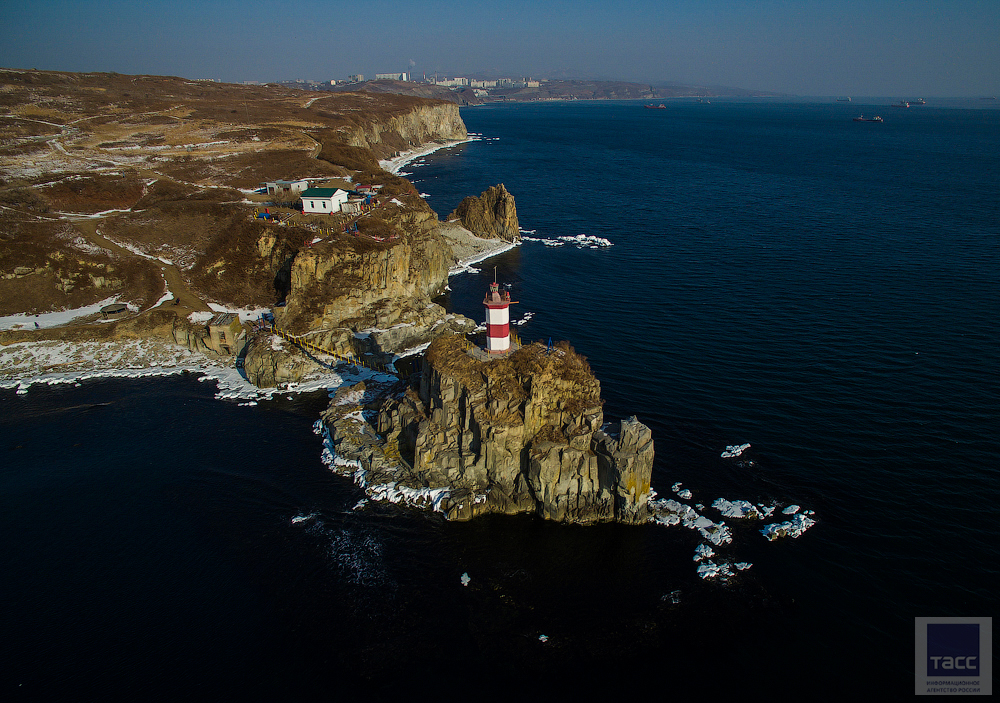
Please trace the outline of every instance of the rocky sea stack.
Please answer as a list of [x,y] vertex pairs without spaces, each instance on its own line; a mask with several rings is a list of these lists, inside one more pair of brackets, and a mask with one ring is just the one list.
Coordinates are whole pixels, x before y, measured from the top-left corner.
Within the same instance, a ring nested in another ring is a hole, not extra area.
[[449,217],[449,220],[459,219],[463,227],[480,237],[514,242],[520,240],[521,236],[514,199],[502,183],[489,188],[478,197],[470,196],[466,197]]
[[633,418],[605,426],[599,384],[585,360],[564,343],[551,349],[539,344],[528,345],[500,358],[482,361],[462,335],[439,337],[428,348],[421,373],[378,405],[377,432],[347,399],[364,391],[360,386],[333,400],[323,418],[336,471],[352,474],[372,497],[436,507],[452,520],[466,520],[485,513],[534,513],[551,520],[578,523],[612,522],[641,523],[649,519],[648,501],[654,451],[650,429]]

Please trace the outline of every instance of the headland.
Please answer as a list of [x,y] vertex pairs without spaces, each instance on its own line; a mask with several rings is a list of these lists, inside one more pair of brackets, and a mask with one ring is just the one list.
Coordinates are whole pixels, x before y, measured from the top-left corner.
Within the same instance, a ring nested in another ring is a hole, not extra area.
[[[455,103],[404,96],[341,92],[313,98],[288,88],[197,83],[168,77],[1,70],[6,100],[0,123],[6,138],[0,154],[3,206],[10,225],[0,256],[0,385],[27,392],[33,382],[62,383],[98,376],[137,376],[191,371],[220,382],[220,396],[254,401],[280,391],[341,388],[318,427],[326,435],[329,463],[348,467],[372,497],[414,496],[458,520],[489,512],[529,512],[564,522],[646,522],[653,452],[650,430],[636,421],[604,423],[599,382],[567,342],[552,348],[529,344],[485,361],[470,353],[480,322],[448,312],[433,300],[454,276],[476,262],[520,244],[515,198],[500,184],[467,198],[443,222],[399,171],[409,160],[470,139]],[[340,197],[344,200],[326,213],[316,213],[313,198]]]

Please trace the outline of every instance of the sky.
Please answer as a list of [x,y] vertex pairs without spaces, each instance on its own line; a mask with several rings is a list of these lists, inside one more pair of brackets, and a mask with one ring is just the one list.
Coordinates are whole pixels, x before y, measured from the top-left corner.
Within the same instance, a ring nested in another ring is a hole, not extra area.
[[802,95],[931,96],[948,97],[1000,95],[1000,0],[634,0],[630,2],[539,0],[464,0],[340,0],[257,3],[225,0],[126,1],[0,0],[0,23],[4,30],[0,50],[1,67],[89,72],[94,71],[213,78],[229,82],[345,78],[350,75],[409,71],[414,74],[519,76],[599,79],[734,87]]

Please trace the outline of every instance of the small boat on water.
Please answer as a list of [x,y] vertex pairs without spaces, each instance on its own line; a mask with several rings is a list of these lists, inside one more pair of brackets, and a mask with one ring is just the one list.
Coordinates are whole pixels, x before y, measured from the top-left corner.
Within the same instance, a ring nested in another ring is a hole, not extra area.
[[837,98],[836,101],[839,102],[852,102],[852,98],[848,96],[849,97],[841,98]]
[[922,98],[918,98],[915,100],[910,102],[911,105],[925,105],[927,101]]
[[853,121],[858,122],[878,122],[880,123],[884,121],[882,117],[878,116],[871,118],[866,118],[862,115],[853,119]]
[[908,101],[902,100],[898,103],[896,103],[892,104],[892,107],[908,108],[910,107],[910,103]]
[[666,109],[666,108],[665,104],[660,103],[662,104],[656,105],[648,104],[644,106],[647,109]]

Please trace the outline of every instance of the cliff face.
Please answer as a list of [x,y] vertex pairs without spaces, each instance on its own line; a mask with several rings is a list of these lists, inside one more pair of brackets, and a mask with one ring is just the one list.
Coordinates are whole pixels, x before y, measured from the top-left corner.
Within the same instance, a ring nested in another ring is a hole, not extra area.
[[347,142],[349,146],[371,149],[379,158],[385,158],[399,151],[426,143],[438,141],[464,140],[469,136],[460,115],[458,106],[453,103],[428,101],[401,114],[379,117],[356,127],[349,135]]
[[338,463],[364,471],[363,484],[377,488],[389,486],[410,496],[433,496],[436,505],[450,519],[465,520],[480,514],[533,512],[549,520],[582,523],[613,521],[633,523],[647,521],[653,446],[650,430],[634,419],[605,427],[598,383],[584,360],[567,347],[547,352],[540,344],[522,348],[505,358],[482,362],[469,356],[463,336],[437,338],[428,349],[419,385],[385,402],[378,415],[378,432],[386,438],[381,447],[371,445],[372,430],[359,429],[357,416],[347,416],[334,401],[324,418]]
[[448,220],[459,219],[464,227],[478,236],[483,238],[498,239],[511,242],[520,240],[521,236],[514,198],[506,189],[503,183],[489,188],[478,197],[472,196],[466,197],[449,217]]
[[447,283],[448,271],[453,262],[451,249],[443,239],[432,236],[414,236],[391,246],[370,246],[366,248],[339,245],[321,245],[299,253],[291,265],[291,289],[285,307],[274,310],[278,325],[297,333],[309,330],[329,328],[362,321],[371,307],[389,299],[412,298],[429,298],[441,291]]

